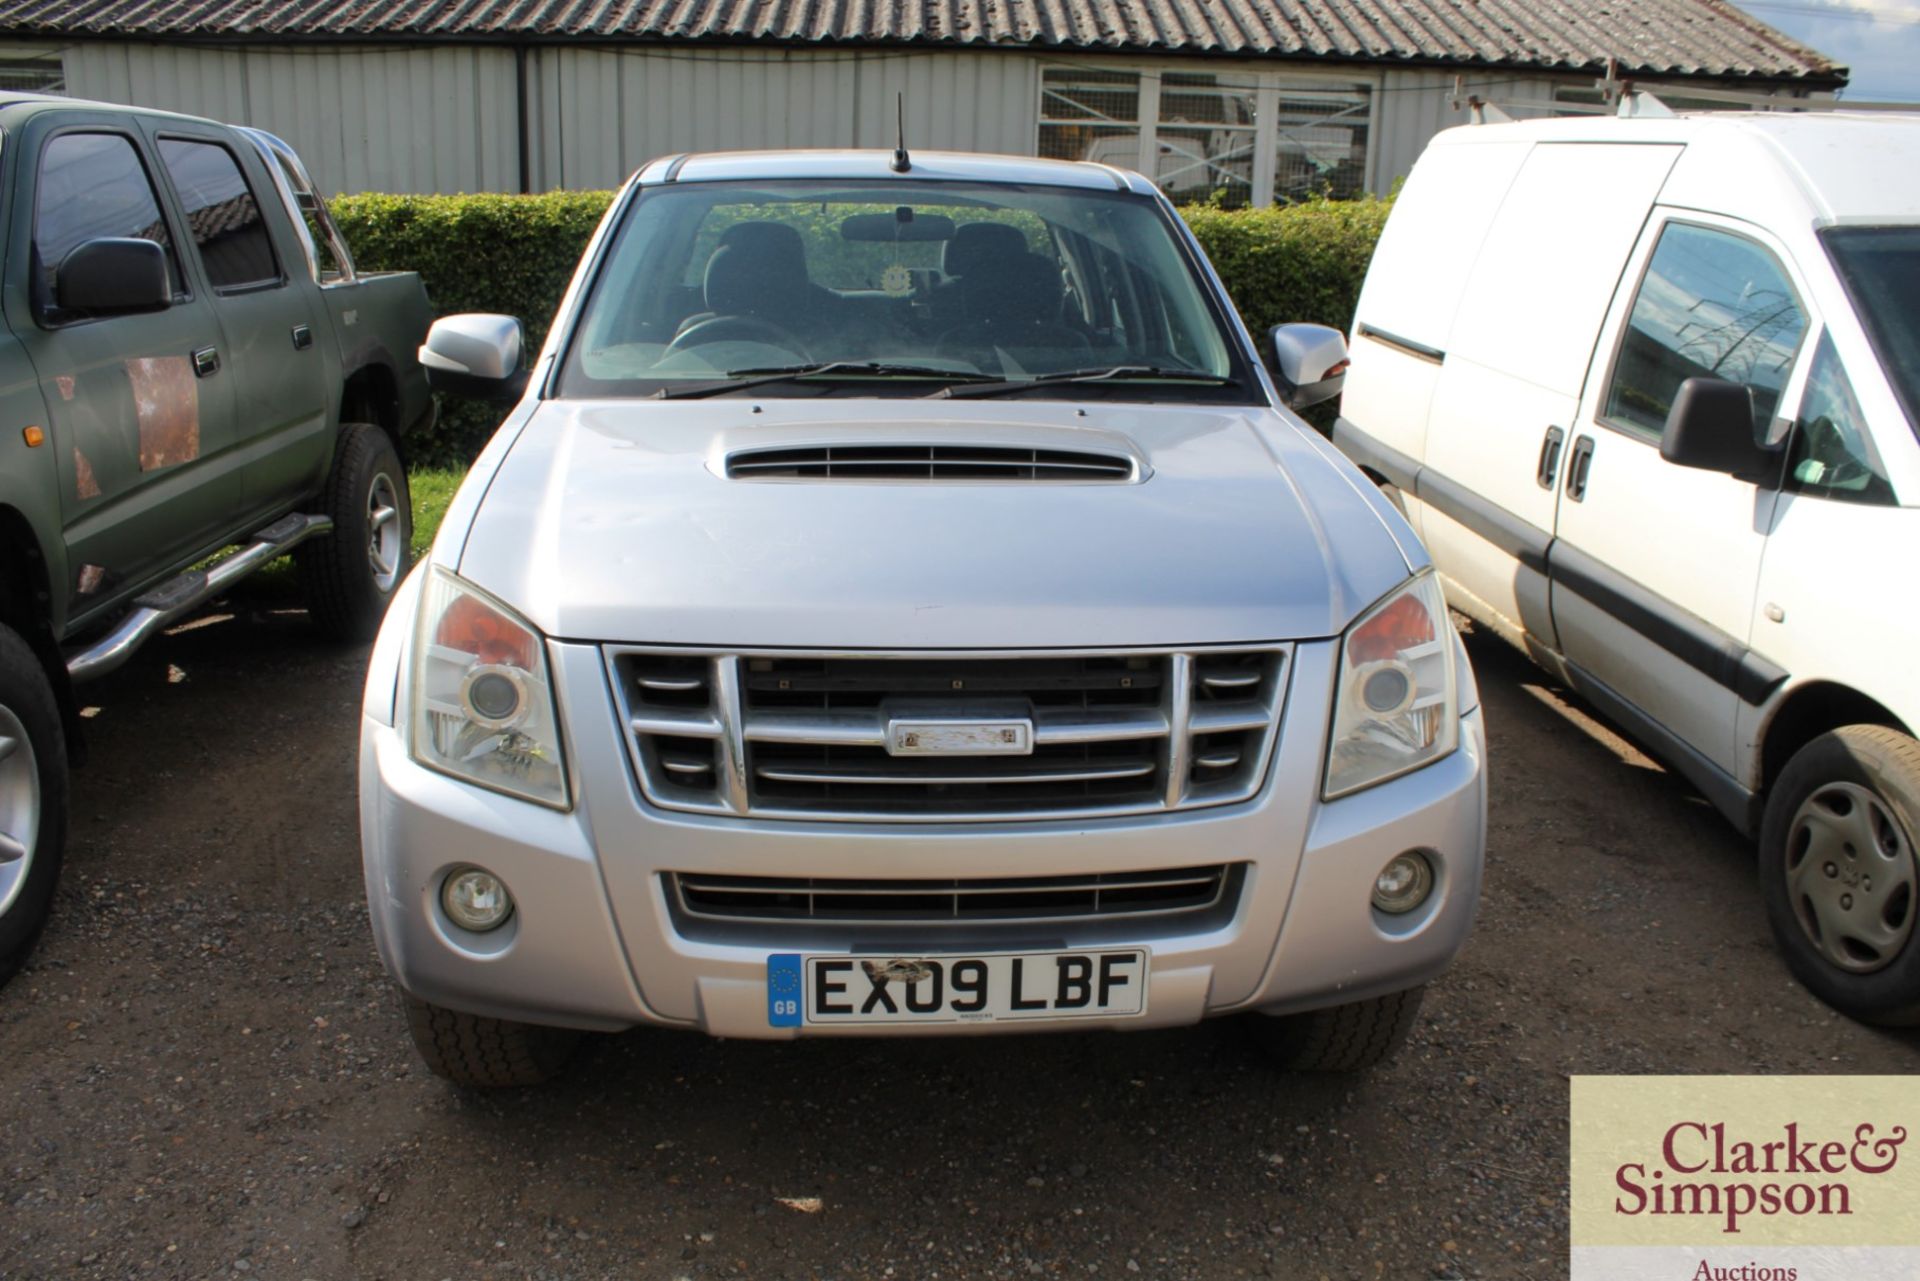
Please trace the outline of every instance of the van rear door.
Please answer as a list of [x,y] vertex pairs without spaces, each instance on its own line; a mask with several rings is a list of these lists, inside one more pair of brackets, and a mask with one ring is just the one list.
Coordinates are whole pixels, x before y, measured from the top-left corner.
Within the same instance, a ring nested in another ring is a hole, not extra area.
[[1418,531],[1422,513],[1413,478],[1424,455],[1429,411],[1446,356],[1445,348],[1462,292],[1502,200],[1531,148],[1525,141],[1502,140],[1489,131],[1454,130],[1443,144],[1428,147],[1406,182],[1374,252],[1356,309],[1349,345],[1351,363],[1334,432],[1335,443],[1377,476],[1402,490],[1408,518]]
[[1545,569],[1575,417],[1601,325],[1650,210],[1682,147],[1668,144],[1544,143],[1532,146],[1487,233],[1455,314],[1428,422],[1419,492],[1425,508],[1422,531],[1457,603],[1519,643],[1529,634],[1552,648],[1557,643]]

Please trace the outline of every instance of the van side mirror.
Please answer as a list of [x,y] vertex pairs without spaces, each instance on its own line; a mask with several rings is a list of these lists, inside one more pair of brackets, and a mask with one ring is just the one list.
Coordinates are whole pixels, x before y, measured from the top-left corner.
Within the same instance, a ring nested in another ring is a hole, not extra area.
[[433,391],[485,400],[511,402],[519,399],[527,384],[529,373],[523,362],[523,327],[518,319],[506,315],[471,313],[442,317],[433,323],[418,356]]
[[56,268],[53,293],[56,305],[63,310],[97,315],[161,310],[171,305],[172,289],[168,277],[166,252],[157,242],[137,238],[97,238],[80,243],[65,255]]
[[1340,394],[1349,361],[1344,335],[1340,331],[1324,325],[1303,323],[1277,325],[1270,333],[1278,369],[1281,395],[1288,407],[1297,410],[1326,401]]
[[1660,450],[1662,458],[1677,465],[1724,473],[1743,480],[1761,481],[1767,478],[1778,462],[1779,448],[1762,445],[1755,440],[1752,394],[1746,385],[1712,377],[1691,377],[1682,382],[1672,404],[1661,437]]

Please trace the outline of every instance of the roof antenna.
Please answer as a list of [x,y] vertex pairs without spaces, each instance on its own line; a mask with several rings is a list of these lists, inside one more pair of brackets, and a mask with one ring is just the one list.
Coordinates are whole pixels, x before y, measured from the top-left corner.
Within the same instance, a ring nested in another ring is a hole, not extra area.
[[905,141],[904,120],[904,93],[897,94],[897,137],[898,141],[890,166],[893,171],[899,173],[909,172],[911,164]]

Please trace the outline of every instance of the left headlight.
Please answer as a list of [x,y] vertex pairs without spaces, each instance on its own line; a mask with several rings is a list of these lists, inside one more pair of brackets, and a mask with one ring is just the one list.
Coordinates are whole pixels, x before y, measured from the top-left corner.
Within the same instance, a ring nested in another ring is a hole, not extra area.
[[412,664],[412,753],[417,762],[487,788],[560,809],[568,808],[569,800],[560,734],[544,643],[539,633],[506,605],[437,565],[429,568],[418,612]]
[[1440,759],[1455,749],[1458,739],[1458,700],[1453,637],[1445,601],[1436,576],[1429,572],[1414,578],[1370,609],[1342,637],[1332,730],[1323,796],[1330,800],[1385,781]]

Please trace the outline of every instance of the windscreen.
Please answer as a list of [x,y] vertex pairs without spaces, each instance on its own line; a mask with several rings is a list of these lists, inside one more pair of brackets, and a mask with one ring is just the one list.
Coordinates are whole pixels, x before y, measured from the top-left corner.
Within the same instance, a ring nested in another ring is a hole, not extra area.
[[1910,426],[1920,435],[1920,226],[1832,228],[1821,235],[1886,374],[1906,412]]
[[1120,367],[1170,371],[1191,381],[1155,384],[1156,396],[1247,399],[1251,387],[1166,212],[1152,199],[1126,193],[996,184],[895,180],[875,183],[814,181],[683,183],[645,189],[628,211],[586,301],[561,377],[560,395],[582,397],[641,396],[758,371],[829,365],[861,368],[849,382],[791,384],[790,394],[893,394],[938,375],[1017,380]]

